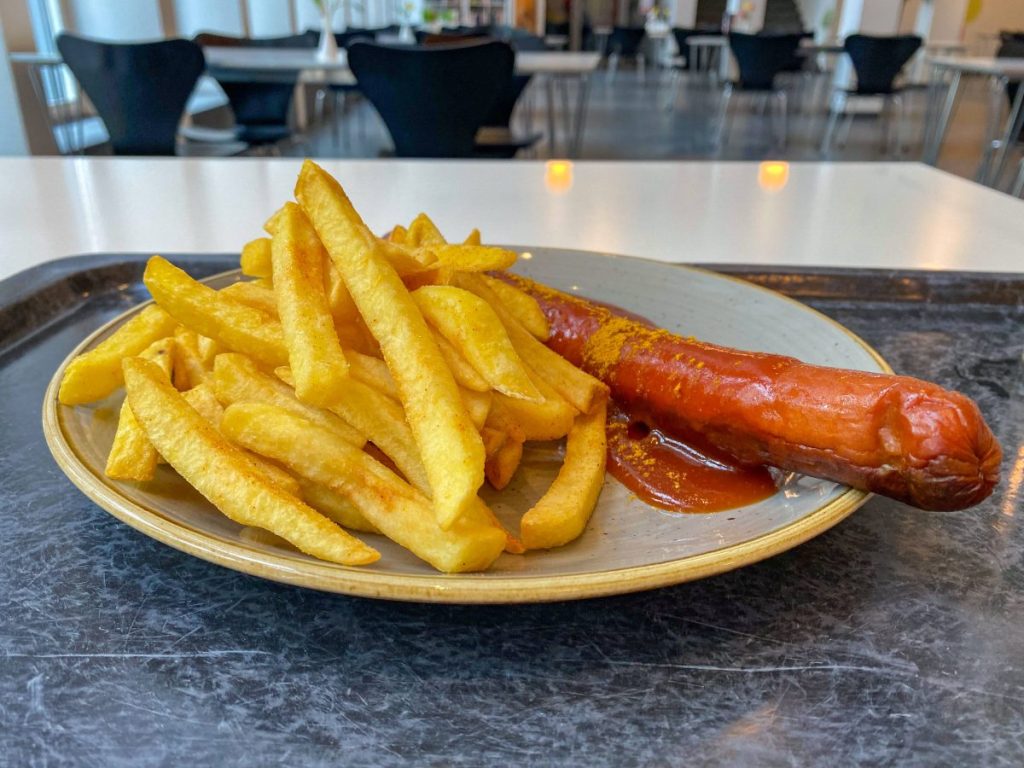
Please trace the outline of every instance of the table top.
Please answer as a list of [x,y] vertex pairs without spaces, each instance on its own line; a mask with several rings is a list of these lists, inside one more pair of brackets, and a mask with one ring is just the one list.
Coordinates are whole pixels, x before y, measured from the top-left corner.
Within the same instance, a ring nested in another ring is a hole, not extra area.
[[[734,263],[1024,272],[1024,202],[924,165],[907,163],[795,163],[766,169],[757,163],[672,162],[574,162],[565,173],[552,174],[544,162],[367,160],[322,162],[338,176],[373,229],[384,231],[426,209],[445,231],[458,235],[479,226],[487,241],[598,250],[673,262]],[[300,161],[289,159],[141,159],[99,158],[0,158],[0,177],[19,181],[0,186],[0,279],[39,263],[74,254],[101,252],[231,252],[259,233],[259,224],[291,194]]]
[[[210,47],[203,48],[208,66],[219,70],[292,71],[307,71],[348,72],[347,56],[345,50],[339,51],[337,60],[325,61],[317,59],[315,50],[309,49]],[[586,74],[595,71],[600,62],[600,54],[595,52],[536,51],[516,52],[516,71],[521,74]]]
[[959,71],[970,74],[1001,75],[1013,78],[1024,77],[1024,58],[1005,58],[970,56],[943,56],[929,56],[929,62],[935,67]]

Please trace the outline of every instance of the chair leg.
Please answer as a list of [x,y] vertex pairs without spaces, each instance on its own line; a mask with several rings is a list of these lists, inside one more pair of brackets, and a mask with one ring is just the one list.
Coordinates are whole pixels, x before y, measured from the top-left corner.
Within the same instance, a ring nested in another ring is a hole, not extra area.
[[617,72],[619,59],[619,55],[617,52],[613,52],[608,58],[608,68],[609,76],[608,78],[609,82],[614,80]]
[[720,101],[717,129],[715,139],[715,146],[720,151],[724,146],[728,139],[728,128],[727,123],[728,119],[730,102],[732,97],[733,89],[732,84],[727,84],[723,89]]
[[779,90],[774,95],[778,113],[778,120],[779,124],[777,141],[780,151],[785,151],[787,145],[788,133],[788,97],[785,91]]
[[645,57],[643,53],[638,53],[636,57],[638,69],[640,74],[641,81],[646,82],[646,62]]
[[852,129],[854,117],[854,113],[844,109],[845,113],[845,118],[838,137],[837,144],[841,149],[845,149],[849,139]]
[[1019,198],[1024,194],[1024,159],[1022,159],[1019,168],[1017,175],[1010,193]]
[[895,126],[895,137],[894,158],[898,160],[902,159],[904,151],[905,139],[904,131],[906,120],[906,105],[903,96],[899,94],[892,95]]
[[[826,156],[831,152],[832,146],[832,142],[842,110],[837,108],[834,97],[829,100],[829,116],[821,147],[821,154]],[[845,108],[845,100],[840,106]]]
[[887,154],[891,151],[892,136],[892,103],[890,98],[887,96],[882,99],[882,107],[879,114],[880,138],[879,151],[883,156]]

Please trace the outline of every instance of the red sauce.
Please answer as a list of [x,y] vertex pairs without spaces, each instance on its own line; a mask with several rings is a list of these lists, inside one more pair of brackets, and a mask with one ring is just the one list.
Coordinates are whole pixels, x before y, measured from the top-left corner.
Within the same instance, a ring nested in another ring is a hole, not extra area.
[[707,449],[669,436],[645,420],[628,413],[613,402],[609,404],[607,431],[609,472],[639,498],[648,504],[671,511],[696,513],[721,511],[754,503],[774,494],[777,489],[774,479],[767,468],[742,466]]

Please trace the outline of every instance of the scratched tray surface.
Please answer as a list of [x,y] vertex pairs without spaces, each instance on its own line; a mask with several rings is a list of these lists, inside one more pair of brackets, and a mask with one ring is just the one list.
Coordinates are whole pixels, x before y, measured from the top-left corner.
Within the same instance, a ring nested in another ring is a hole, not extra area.
[[[935,515],[877,498],[835,528],[791,552],[713,579],[645,593],[569,604],[477,607],[382,603],[291,588],[220,568],[150,540],[94,506],[68,482],[47,453],[38,421],[43,391],[55,367],[88,332],[147,296],[140,282],[144,256],[110,254],[57,262],[0,283],[0,508],[4,543],[0,565],[0,760],[9,764],[159,765],[180,763],[250,765],[288,756],[297,764],[561,764],[569,765],[859,763],[1019,765],[1024,761],[1020,724],[1024,718],[1024,536],[1019,521],[1024,512],[1024,279],[1015,276],[867,271],[719,268],[803,300],[862,335],[897,369],[962,391],[976,399],[1004,446],[1003,482],[992,498],[971,512]],[[199,277],[232,268],[235,256],[172,256]]]

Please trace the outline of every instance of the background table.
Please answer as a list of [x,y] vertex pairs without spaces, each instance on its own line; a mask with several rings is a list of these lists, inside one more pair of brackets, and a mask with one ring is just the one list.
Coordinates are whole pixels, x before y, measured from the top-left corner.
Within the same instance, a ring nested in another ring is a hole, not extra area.
[[[138,265],[110,266],[103,297],[89,274],[78,259],[36,274],[37,285],[61,284],[47,296],[44,324],[21,308],[0,313],[8,338],[34,322],[39,331],[27,341],[4,344],[0,360],[0,501],[5,545],[0,564],[0,754],[12,764],[73,763],[127,766],[173,764],[436,765],[854,765],[1021,764],[1024,717],[1024,534],[1020,522],[1024,470],[1023,275],[893,271],[898,266],[1023,270],[1024,203],[920,165],[792,165],[784,189],[759,187],[758,164],[575,164],[572,188],[551,184],[542,163],[328,162],[375,230],[429,210],[445,231],[460,234],[479,224],[487,240],[604,249],[674,261],[762,262],[745,276],[809,302],[875,342],[897,369],[926,375],[975,396],[1009,450],[998,495],[971,513],[930,514],[877,498],[834,529],[789,553],[714,579],[642,594],[552,606],[471,607],[392,604],[298,590],[220,569],[145,538],[92,505],[58,471],[41,443],[38,406],[48,375],[92,323],[138,300]],[[5,274],[77,251],[232,251],[258,232],[259,222],[289,194],[299,165],[292,161],[97,160],[0,160],[0,174],[19,183],[0,186],[0,236]],[[779,267],[786,264],[885,267],[873,273]],[[189,261],[197,275],[220,270],[234,255]]]

